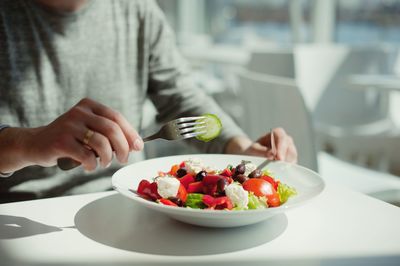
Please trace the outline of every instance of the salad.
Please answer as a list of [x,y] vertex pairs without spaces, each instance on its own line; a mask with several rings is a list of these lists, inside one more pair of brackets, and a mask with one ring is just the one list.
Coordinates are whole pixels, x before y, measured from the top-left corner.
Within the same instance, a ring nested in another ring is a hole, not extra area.
[[255,165],[249,161],[243,161],[236,166],[228,165],[223,169],[219,170],[209,168],[205,166],[200,159],[188,159],[172,166],[168,172],[158,172],[158,176],[154,178],[152,182],[144,179],[138,184],[137,193],[144,198],[165,205],[179,207],[199,209],[228,210],[244,210],[259,209],[277,207],[285,203],[288,199],[296,194],[296,190],[274,178],[272,173],[267,170],[260,171]]

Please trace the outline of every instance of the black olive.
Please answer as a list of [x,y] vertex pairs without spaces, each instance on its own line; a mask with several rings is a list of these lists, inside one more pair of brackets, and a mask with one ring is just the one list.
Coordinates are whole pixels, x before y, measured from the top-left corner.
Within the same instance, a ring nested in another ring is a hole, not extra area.
[[237,181],[242,184],[243,183],[247,180],[248,180],[248,177],[242,174],[238,174],[240,175],[237,175],[235,181]]
[[238,175],[246,173],[245,172],[245,166],[244,164],[240,164],[236,166],[235,173],[236,174]]
[[224,178],[220,178],[217,182],[217,193],[219,194],[223,194],[225,191],[226,186],[228,185],[228,181]]
[[197,173],[195,179],[195,181],[202,181],[203,179],[207,174],[207,172],[205,171],[201,171]]
[[181,199],[177,197],[169,197],[168,199],[172,202],[179,206],[183,206],[183,203]]
[[180,178],[186,175],[187,174],[187,170],[184,168],[179,168],[177,171],[177,177]]
[[262,174],[261,170],[257,169],[255,169],[255,170],[251,172],[248,176],[250,178],[258,178],[262,176]]

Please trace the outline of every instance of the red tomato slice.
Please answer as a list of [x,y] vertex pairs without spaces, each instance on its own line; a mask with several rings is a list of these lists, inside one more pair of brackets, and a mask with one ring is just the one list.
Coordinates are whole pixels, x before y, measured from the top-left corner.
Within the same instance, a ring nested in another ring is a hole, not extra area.
[[251,178],[249,179],[243,183],[243,187],[245,190],[253,192],[256,196],[260,197],[269,195],[273,193],[273,188],[271,184],[263,179],[257,178]]
[[265,176],[267,175],[261,177],[261,178],[270,183],[274,188],[276,190],[278,186],[279,182],[280,181],[275,181],[275,179],[269,176]]

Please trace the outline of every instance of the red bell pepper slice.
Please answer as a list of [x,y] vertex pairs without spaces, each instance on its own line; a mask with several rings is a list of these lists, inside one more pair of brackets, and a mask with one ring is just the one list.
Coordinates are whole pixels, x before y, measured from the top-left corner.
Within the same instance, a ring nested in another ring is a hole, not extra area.
[[205,205],[210,209],[219,209],[217,210],[229,209],[229,210],[233,208],[233,205],[231,201],[228,197],[224,196],[215,198],[209,195],[204,195],[202,200]]
[[195,181],[195,180],[194,176],[190,174],[186,174],[186,175],[180,178],[179,179],[179,180],[183,186],[187,189],[190,183],[196,182]]
[[146,180],[142,180],[139,184],[138,189],[138,194],[144,197],[152,200],[156,200],[161,198],[161,197],[158,193],[157,187],[157,183],[155,182],[150,183],[150,182]]
[[172,166],[169,172],[169,174],[176,177],[177,176],[177,172],[180,167],[178,167],[180,166],[176,164]]
[[208,195],[213,196],[217,194],[217,184],[211,185],[204,185],[203,183],[203,194],[204,194]]
[[177,196],[180,200],[181,199],[182,202],[185,203],[187,198],[187,191],[185,187],[184,187],[181,183],[180,186],[178,190]]
[[223,178],[225,178],[219,175],[206,175],[203,179],[202,181],[204,186],[216,185],[219,179]]
[[215,198],[214,202],[215,206],[215,209],[221,209],[219,210],[225,209],[229,209],[229,210],[233,208],[233,205],[231,201],[228,197],[224,196],[216,198]]
[[143,180],[145,179],[141,180],[138,186],[137,193],[138,191],[138,194],[145,196],[144,191],[144,189],[150,186],[150,182],[147,180]]
[[209,207],[214,207],[214,197],[213,197],[209,195],[203,195],[203,196],[202,200],[205,205]]
[[159,202],[165,205],[170,206],[175,206],[177,207],[178,205],[171,201],[171,200],[163,198],[162,198],[158,200],[160,201]]
[[226,168],[220,173],[220,175],[228,177],[231,177],[232,175],[232,171],[230,169]]
[[197,181],[199,182],[194,182],[189,184],[187,190],[188,193],[202,193],[203,191],[203,185],[201,181]]

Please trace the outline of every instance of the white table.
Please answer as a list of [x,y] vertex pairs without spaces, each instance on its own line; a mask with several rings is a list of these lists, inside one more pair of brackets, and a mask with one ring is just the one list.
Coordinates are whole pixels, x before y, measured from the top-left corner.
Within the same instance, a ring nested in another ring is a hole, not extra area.
[[113,192],[108,192],[6,204],[0,205],[0,256],[2,265],[29,265],[87,263],[84,265],[119,265],[123,264],[136,265],[269,265],[273,264],[288,265],[341,265],[345,264],[362,265],[369,263],[380,265],[400,265],[400,208],[333,184],[329,180],[323,193],[306,205],[252,226],[230,229],[215,229],[196,227],[177,222],[150,210],[145,209]]
[[392,75],[368,75],[365,74],[361,75],[353,75],[349,78],[349,82],[353,89],[372,89],[377,91],[386,92],[390,92],[395,91],[400,92],[400,76]]

